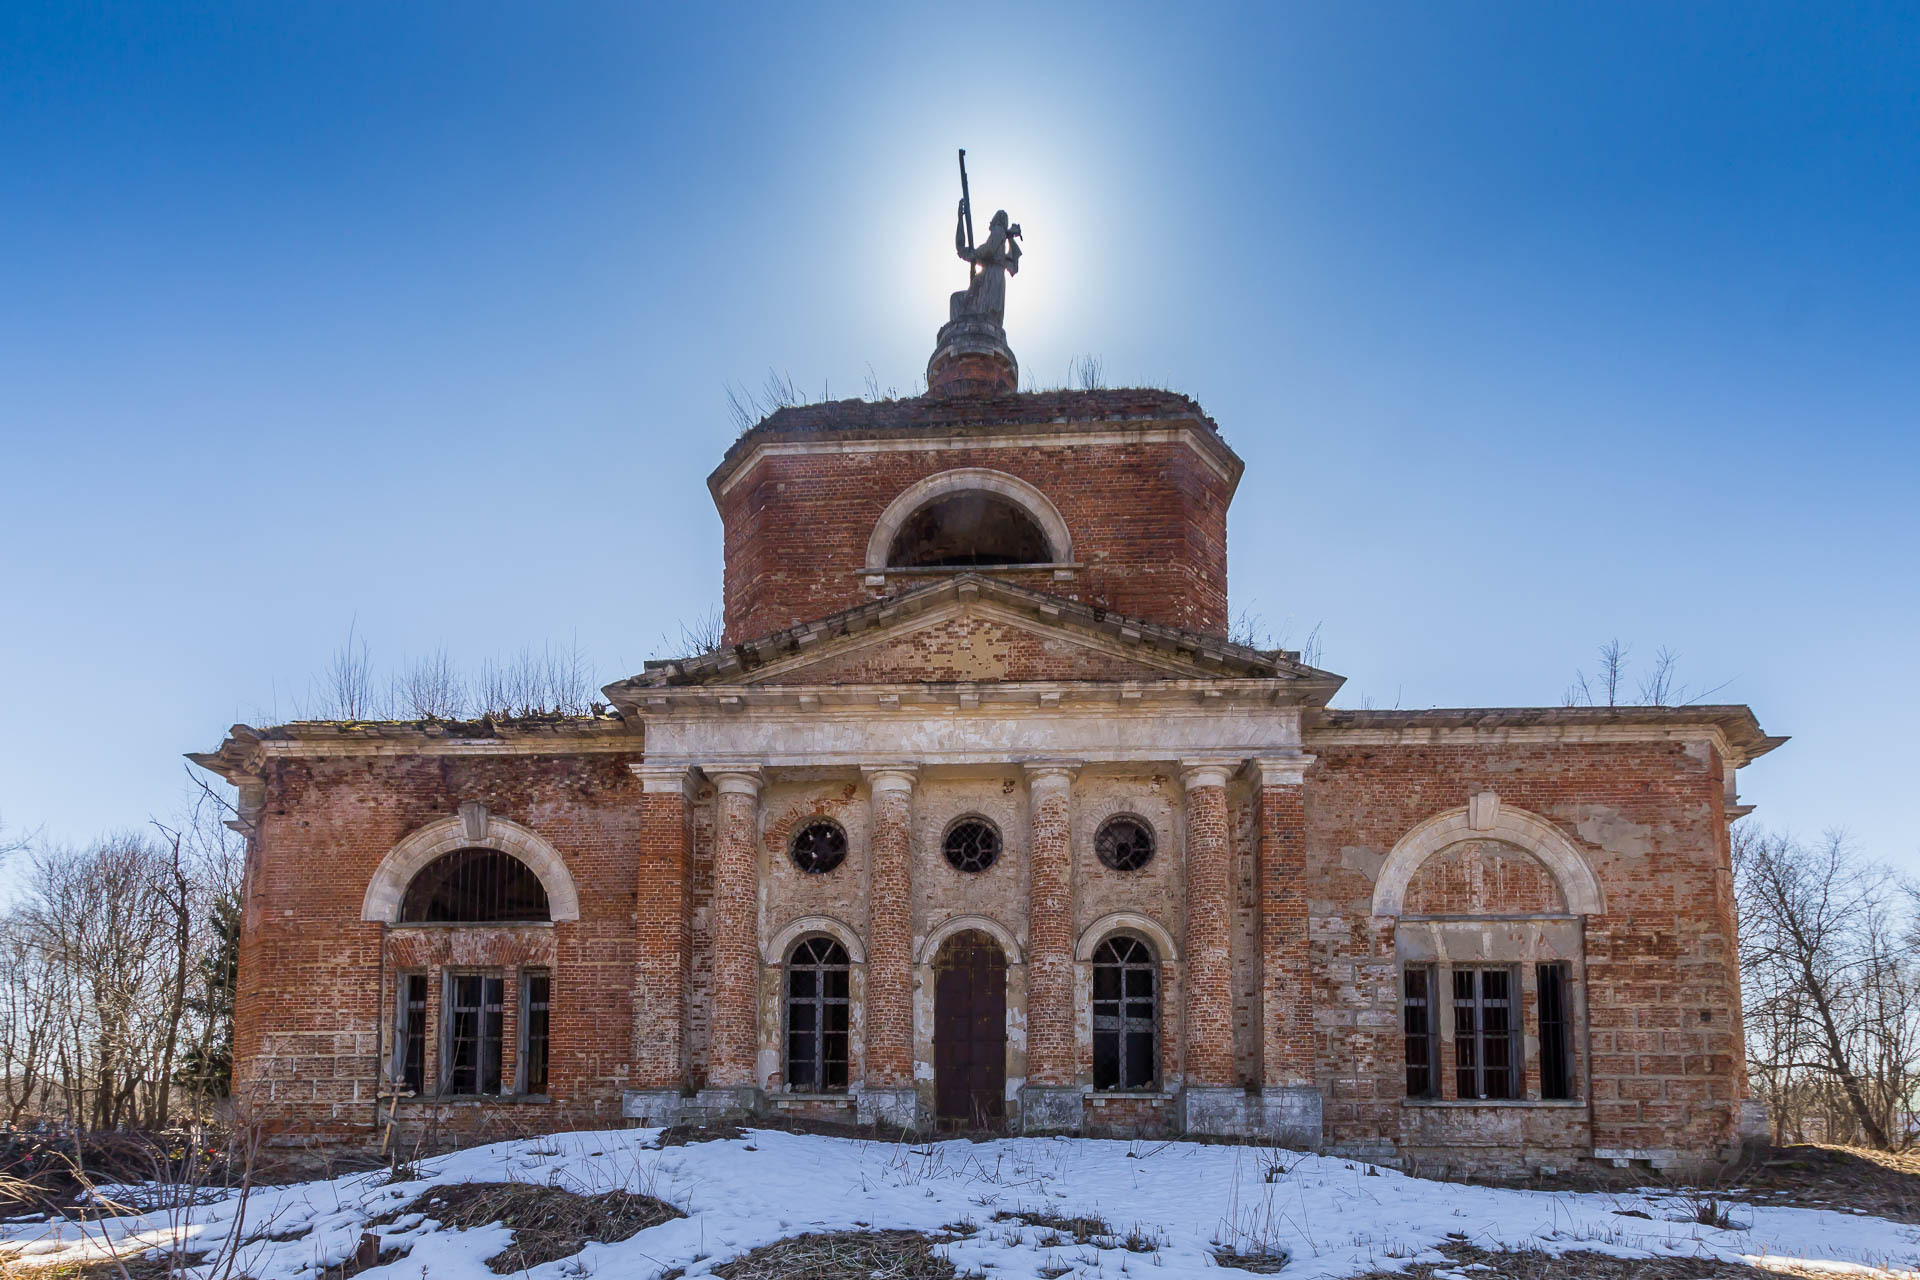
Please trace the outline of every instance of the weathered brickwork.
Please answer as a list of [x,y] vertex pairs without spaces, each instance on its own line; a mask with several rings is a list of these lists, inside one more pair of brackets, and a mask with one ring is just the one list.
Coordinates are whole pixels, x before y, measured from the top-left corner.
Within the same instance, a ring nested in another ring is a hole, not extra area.
[[[811,406],[783,411],[739,440],[709,482],[725,523],[727,644],[607,686],[612,711],[501,724],[309,724],[234,733],[201,763],[236,782],[249,824],[235,1066],[242,1100],[287,1142],[372,1141],[386,1129],[470,1140],[590,1125],[766,1114],[921,1129],[998,1117],[1035,1132],[1240,1135],[1462,1173],[1689,1162],[1732,1153],[1746,1096],[1728,830],[1736,768],[1775,746],[1744,707],[1347,712],[1327,708],[1340,677],[1226,640],[1225,515],[1241,466],[1195,404],[1169,393],[1122,391]],[[477,851],[516,858],[546,892],[549,920],[476,913],[403,924],[408,891],[434,859]],[[967,547],[924,503],[958,494],[1063,552],[1054,564],[869,564],[870,546]],[[1517,1033],[1506,1076],[1462,1073],[1474,1004],[1454,1001],[1455,985],[1502,992]],[[474,975],[498,984],[499,1006],[481,1012],[500,1082],[456,1097]],[[1408,973],[1427,983],[1430,1060],[1428,1087],[1409,1092]],[[845,850],[832,865],[802,866],[794,838],[818,819],[838,824]],[[1102,860],[1100,831],[1119,818],[1151,833],[1151,857]],[[818,984],[793,958],[826,937],[846,961]],[[1567,1071],[1550,1069],[1547,1008],[1559,991]],[[945,847],[961,822],[989,829],[992,854]],[[546,1084],[538,1079],[538,989],[549,992]],[[418,1032],[421,1096],[404,1081],[404,1041]],[[1101,968],[1104,944],[1121,937],[1136,969]],[[992,503],[1020,505],[1034,530]]]

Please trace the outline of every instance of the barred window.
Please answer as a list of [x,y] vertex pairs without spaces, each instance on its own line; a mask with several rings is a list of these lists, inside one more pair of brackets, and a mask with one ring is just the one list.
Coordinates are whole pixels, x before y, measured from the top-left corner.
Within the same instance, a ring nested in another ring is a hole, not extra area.
[[1569,1004],[1570,968],[1565,962],[1540,963],[1536,970],[1539,1029],[1541,1097],[1545,1099],[1569,1099],[1573,1097],[1573,1052]]
[[963,872],[979,872],[987,870],[996,862],[1001,850],[1000,834],[990,823],[978,818],[968,818],[955,823],[948,831],[943,842],[943,851],[946,859],[954,868]]
[[542,1096],[548,1092],[548,1077],[551,981],[548,972],[541,970],[530,970],[523,973],[520,1025],[520,1092]]
[[850,972],[847,951],[830,937],[815,937],[802,940],[789,956],[786,978],[787,1078],[790,1087],[801,1092],[843,1091],[848,1084],[850,989]]
[[1411,1098],[1428,1098],[1437,1096],[1439,1075],[1437,1069],[1435,1012],[1432,999],[1434,974],[1430,966],[1408,966],[1404,973],[1403,1026],[1405,1045],[1406,1095]]
[[398,920],[404,923],[493,923],[547,921],[551,916],[545,887],[531,868],[510,854],[495,849],[471,848],[443,854],[422,868],[409,883]]
[[444,979],[446,1009],[443,1093],[457,1095],[496,1094],[501,1092],[501,1031],[504,978],[496,974],[447,973]]
[[1461,1099],[1509,1099],[1518,1097],[1512,991],[1514,987],[1512,970],[1503,968],[1455,968],[1452,973],[1457,1096]]
[[1094,1088],[1104,1090],[1135,1090],[1152,1088],[1157,1079],[1158,1053],[1157,1002],[1157,963],[1145,943],[1127,935],[1117,935],[1102,942],[1093,955],[1093,1060]]
[[1096,853],[1103,864],[1117,871],[1133,871],[1144,867],[1151,859],[1155,850],[1154,832],[1146,820],[1130,815],[1121,815],[1109,819],[1100,827],[1095,840]]
[[407,973],[399,976],[396,994],[395,1081],[418,1097],[425,1092],[426,1017],[428,980],[426,973]]
[[802,871],[819,874],[831,871],[841,864],[846,854],[847,840],[844,830],[835,822],[824,818],[810,821],[795,831],[789,851],[793,860]]

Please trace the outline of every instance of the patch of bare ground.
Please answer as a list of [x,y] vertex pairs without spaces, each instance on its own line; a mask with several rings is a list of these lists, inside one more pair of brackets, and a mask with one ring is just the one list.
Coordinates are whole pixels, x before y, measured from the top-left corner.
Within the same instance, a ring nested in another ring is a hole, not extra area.
[[1897,1221],[1920,1224],[1920,1152],[1891,1153],[1851,1147],[1805,1144],[1774,1148],[1767,1156],[1736,1172],[1723,1188],[1727,1194],[1761,1205],[1860,1211]]
[[1457,1239],[1438,1246],[1449,1261],[1441,1264],[1417,1263],[1400,1270],[1373,1270],[1351,1280],[1432,1280],[1471,1265],[1475,1280],[1780,1280],[1781,1274],[1815,1276],[1816,1271],[1764,1270],[1747,1265],[1695,1257],[1628,1259],[1590,1251],[1549,1254],[1536,1251],[1490,1251]]
[[935,1252],[937,1238],[914,1231],[847,1231],[799,1235],[758,1248],[741,1257],[712,1269],[721,1280],[956,1280],[954,1264]]
[[514,1231],[514,1243],[485,1262],[495,1274],[511,1274],[578,1253],[589,1243],[613,1243],[625,1240],[645,1229],[685,1215],[672,1205],[640,1193],[618,1191],[589,1196],[556,1187],[517,1183],[467,1183],[430,1188],[400,1212],[419,1213],[448,1227],[465,1230],[498,1222]]

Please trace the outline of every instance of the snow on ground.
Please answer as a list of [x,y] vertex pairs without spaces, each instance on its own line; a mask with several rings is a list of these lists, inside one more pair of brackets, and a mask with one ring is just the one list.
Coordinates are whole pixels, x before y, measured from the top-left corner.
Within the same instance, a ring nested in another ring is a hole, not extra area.
[[[657,1129],[575,1133],[495,1144],[428,1160],[422,1180],[390,1185],[385,1171],[254,1191],[245,1209],[238,1273],[265,1280],[295,1280],[348,1258],[368,1220],[408,1204],[430,1185],[486,1180],[550,1184],[587,1194],[622,1188],[667,1200],[690,1215],[531,1270],[534,1280],[595,1275],[649,1280],[678,1267],[692,1280],[758,1246],[810,1231],[978,1226],[978,1232],[944,1247],[961,1274],[981,1272],[990,1280],[1042,1280],[1040,1269],[1070,1269],[1060,1280],[1171,1280],[1211,1271],[1217,1280],[1247,1273],[1217,1270],[1217,1248],[1284,1250],[1291,1258],[1282,1280],[1341,1277],[1416,1261],[1445,1262],[1432,1246],[1457,1233],[1486,1248],[1592,1249],[1624,1256],[1698,1256],[1854,1274],[1920,1277],[1920,1227],[1831,1211],[1733,1205],[1734,1230],[1680,1221],[1686,1206],[1669,1193],[1532,1192],[1431,1182],[1349,1160],[1248,1147],[1042,1138],[908,1144],[751,1130],[743,1138],[656,1148]],[[96,1223],[0,1224],[0,1256],[34,1264],[101,1256],[103,1229],[119,1244],[161,1242],[178,1229],[191,1250],[213,1249],[233,1231],[236,1201]],[[409,1248],[405,1257],[363,1275],[400,1280],[496,1280],[483,1261],[507,1247],[512,1233],[500,1226],[453,1232],[412,1215],[380,1229],[383,1244]],[[1131,1253],[1119,1238],[1044,1247],[1045,1228],[993,1218],[1002,1211],[1102,1217],[1120,1237],[1137,1232],[1158,1247]]]

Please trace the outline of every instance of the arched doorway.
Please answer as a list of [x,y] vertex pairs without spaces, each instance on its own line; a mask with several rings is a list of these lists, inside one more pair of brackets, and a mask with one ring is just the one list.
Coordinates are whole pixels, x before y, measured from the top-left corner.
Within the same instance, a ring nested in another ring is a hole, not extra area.
[[942,1130],[995,1128],[1005,1119],[1006,1041],[1006,956],[997,942],[982,932],[967,929],[947,939],[935,958],[934,1049],[936,1118]]

